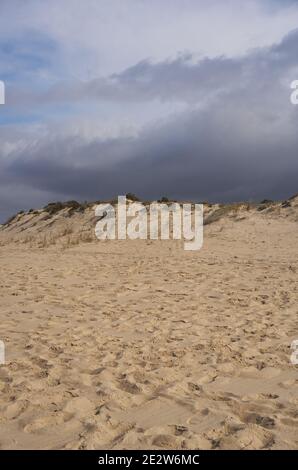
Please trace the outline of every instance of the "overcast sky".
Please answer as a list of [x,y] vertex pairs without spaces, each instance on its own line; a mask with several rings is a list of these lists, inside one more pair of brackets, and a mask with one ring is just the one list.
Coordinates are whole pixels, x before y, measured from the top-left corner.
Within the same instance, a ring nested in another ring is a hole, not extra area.
[[135,0],[25,0],[0,0],[0,79],[6,84],[6,104],[0,106],[0,222],[18,210],[41,206],[50,201],[75,199],[80,200],[108,199],[131,191],[146,199],[166,196],[179,199],[222,201],[257,200],[268,198],[282,199],[298,192],[298,107],[290,103],[290,83],[298,78],[298,1],[289,0]]

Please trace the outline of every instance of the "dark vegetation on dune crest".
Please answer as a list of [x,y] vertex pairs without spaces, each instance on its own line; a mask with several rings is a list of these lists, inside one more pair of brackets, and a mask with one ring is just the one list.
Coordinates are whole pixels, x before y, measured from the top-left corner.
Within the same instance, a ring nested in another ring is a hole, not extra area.
[[[222,204],[210,203],[206,201],[202,202],[205,211],[204,218],[204,225],[208,225],[218,221],[226,216],[235,217],[241,213],[243,215],[247,212],[253,210],[266,213],[273,212],[278,208],[283,209],[292,207],[293,200],[298,200],[298,193],[283,201],[274,201],[269,199],[265,199],[260,202],[242,202]],[[12,224],[17,219],[19,220],[21,216],[29,214],[35,216],[43,214],[43,220],[48,220],[57,215],[63,212],[63,217],[68,218],[75,214],[83,214],[86,210],[91,209],[97,204],[104,203],[109,203],[113,205],[117,205],[117,199],[113,199],[105,201],[79,202],[75,200],[66,201],[62,202],[60,201],[48,203],[44,208],[39,210],[35,209],[31,209],[27,212],[22,210],[8,219],[2,226],[3,228]],[[153,201],[144,201],[132,193],[127,193],[126,197],[129,202],[141,202],[147,206]],[[174,202],[180,202],[163,196],[157,202],[169,205]]]

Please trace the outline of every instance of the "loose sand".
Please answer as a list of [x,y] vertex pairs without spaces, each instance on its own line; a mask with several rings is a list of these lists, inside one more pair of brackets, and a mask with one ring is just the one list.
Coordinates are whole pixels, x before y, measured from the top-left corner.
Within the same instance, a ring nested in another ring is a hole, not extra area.
[[182,243],[175,241],[118,241],[81,243],[67,248],[56,245],[39,249],[29,244],[4,244],[0,248],[0,338],[6,343],[6,365],[0,367],[0,449],[197,449],[259,449],[298,448],[298,367],[290,363],[291,341],[298,338],[298,222],[255,214],[245,220],[221,222],[206,227],[203,250],[196,252],[184,252]]

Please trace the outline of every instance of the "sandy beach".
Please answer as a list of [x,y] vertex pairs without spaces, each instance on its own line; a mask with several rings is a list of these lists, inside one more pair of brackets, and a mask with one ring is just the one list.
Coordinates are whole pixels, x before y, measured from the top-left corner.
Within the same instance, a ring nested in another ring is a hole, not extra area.
[[[0,338],[6,345],[6,364],[0,367],[0,449],[298,449],[298,367],[290,363],[291,342],[298,337],[298,293],[297,270],[298,239],[297,222],[285,209],[282,216],[253,212],[237,218],[224,218],[205,227],[204,245],[201,251],[185,252],[180,241],[95,241],[37,246],[25,236],[31,230],[1,229],[0,264]],[[28,225],[31,216],[14,226]],[[20,233],[18,241],[11,236]]]

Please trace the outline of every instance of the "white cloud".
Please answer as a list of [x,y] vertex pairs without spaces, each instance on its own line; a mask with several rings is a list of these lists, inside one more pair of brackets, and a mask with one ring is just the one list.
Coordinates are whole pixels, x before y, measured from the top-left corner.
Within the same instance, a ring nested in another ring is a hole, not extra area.
[[1,0],[0,32],[2,36],[20,35],[22,31],[34,30],[47,34],[56,41],[62,51],[67,75],[87,79],[118,72],[148,57],[154,60],[164,60],[169,57],[175,57],[178,52],[190,51],[194,54],[211,56],[222,55],[233,56],[244,53],[247,49],[269,45],[280,40],[287,32],[297,26],[298,6],[291,3],[278,10],[267,8],[271,2],[258,0],[185,0],[184,2],[176,0],[91,0],[52,0],[46,3],[38,0]]

